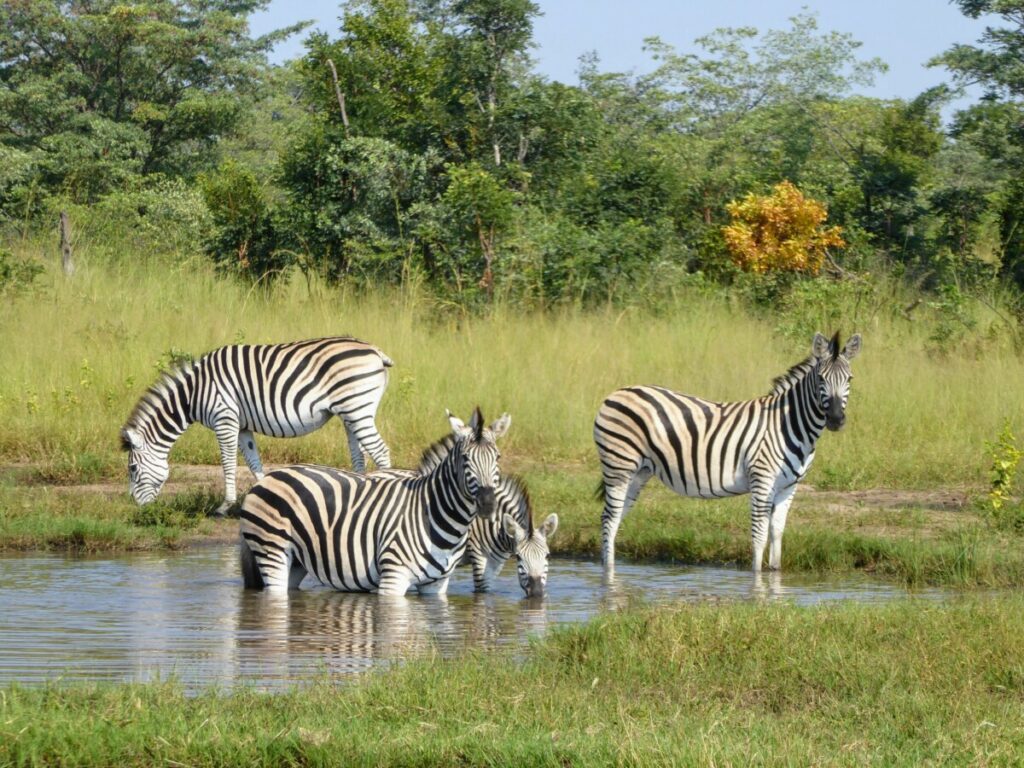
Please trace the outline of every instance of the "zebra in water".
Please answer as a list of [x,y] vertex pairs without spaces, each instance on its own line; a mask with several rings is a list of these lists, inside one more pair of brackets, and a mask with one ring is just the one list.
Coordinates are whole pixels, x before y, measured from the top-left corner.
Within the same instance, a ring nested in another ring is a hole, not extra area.
[[469,526],[476,515],[493,516],[496,502],[495,489],[500,480],[497,439],[506,433],[511,420],[507,413],[487,428],[477,407],[468,426],[448,413],[455,443],[441,461],[422,472],[383,471],[362,475],[325,467],[297,466],[274,470],[251,488],[240,506],[241,568],[246,587],[284,590],[297,588],[307,573],[337,590],[402,596],[412,586],[422,593],[445,594],[450,574],[464,554]]
[[606,574],[614,575],[614,544],[618,526],[652,475],[682,496],[713,498],[750,493],[753,571],[761,572],[764,549],[770,535],[769,569],[776,570],[781,567],[781,542],[787,514],[798,484],[811,466],[817,442],[824,428],[834,431],[843,427],[852,376],[849,362],[860,352],[861,335],[853,335],[840,350],[838,332],[830,341],[820,333],[814,336],[811,356],[775,379],[769,395],[749,401],[718,403],[652,386],[636,386],[617,390],[604,400],[595,418],[594,437],[602,467],[604,508],[602,516],[602,556]]
[[392,360],[376,347],[350,337],[333,337],[273,345],[231,345],[217,349],[196,360],[170,370],[141,397],[121,432],[122,447],[128,452],[129,487],[137,504],[146,504],[157,497],[169,474],[168,456],[172,446],[191,423],[198,422],[216,432],[225,480],[225,500],[215,513],[222,516],[236,500],[237,453],[239,446],[251,471],[258,480],[265,476],[253,433],[282,437],[303,436],[321,427],[335,414],[344,422],[355,471],[365,472],[364,450],[380,469],[390,467],[390,453],[373,420],[385,390]]
[[[505,564],[512,556],[516,556],[518,580],[527,597],[542,597],[546,592],[549,551],[548,538],[554,534],[558,524],[557,514],[551,513],[539,528],[534,527],[532,505],[525,483],[517,475],[503,475],[496,489],[496,514],[490,518],[476,517],[470,525],[465,556],[461,563],[469,562],[473,570],[474,586],[476,592],[490,592]],[[454,441],[451,436],[445,436],[425,451],[418,472],[427,471],[441,461],[452,448]]]

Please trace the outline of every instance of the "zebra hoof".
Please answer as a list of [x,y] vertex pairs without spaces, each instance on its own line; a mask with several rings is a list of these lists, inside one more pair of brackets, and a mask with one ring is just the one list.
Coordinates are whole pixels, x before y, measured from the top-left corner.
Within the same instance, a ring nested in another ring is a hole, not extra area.
[[238,517],[238,508],[235,502],[224,501],[215,510],[209,513],[209,516],[219,518]]

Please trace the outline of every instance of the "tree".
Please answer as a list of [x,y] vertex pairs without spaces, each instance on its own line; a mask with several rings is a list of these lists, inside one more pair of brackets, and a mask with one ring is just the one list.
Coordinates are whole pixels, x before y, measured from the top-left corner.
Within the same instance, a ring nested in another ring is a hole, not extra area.
[[1002,178],[998,208],[1000,227],[1003,273],[1024,288],[1024,184],[1020,180],[1024,175],[1024,33],[1024,0],[956,0],[963,13],[972,18],[991,15],[999,16],[1008,25],[1003,27],[987,27],[977,45],[957,44],[930,61],[931,66],[944,66],[952,72],[955,84],[960,87],[979,85],[985,90],[981,103],[958,114],[954,122],[954,134],[960,140],[976,147],[991,160]]
[[822,226],[827,217],[827,209],[821,203],[807,198],[790,182],[784,181],[774,187],[771,195],[761,196],[753,193],[726,206],[733,222],[723,228],[723,234],[728,248],[738,266],[745,270],[763,274],[769,272],[798,272],[814,275],[819,273],[829,247],[841,247],[845,245],[838,226],[826,228]]
[[83,200],[93,199],[135,174],[190,173],[210,163],[217,141],[236,127],[244,110],[244,99],[265,75],[265,52],[278,41],[302,28],[302,23],[253,40],[248,34],[247,15],[267,4],[266,0],[153,0],[127,3],[114,0],[81,0],[71,3],[48,0],[14,0],[0,4],[0,145],[30,158],[37,177],[47,189],[60,188]]

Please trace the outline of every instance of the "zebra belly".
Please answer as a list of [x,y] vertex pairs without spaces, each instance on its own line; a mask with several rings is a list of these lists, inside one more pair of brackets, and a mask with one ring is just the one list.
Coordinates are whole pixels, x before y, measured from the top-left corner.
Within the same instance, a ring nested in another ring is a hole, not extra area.
[[745,472],[740,469],[734,472],[728,472],[719,477],[710,477],[705,472],[696,477],[689,469],[684,467],[679,475],[674,472],[668,473],[659,468],[655,474],[665,485],[680,495],[691,498],[710,499],[728,497],[749,493],[749,482]]
[[290,412],[285,412],[276,414],[262,413],[247,414],[243,412],[240,418],[240,428],[261,434],[277,437],[300,437],[316,431],[327,423],[333,415],[328,411],[322,410],[316,412],[301,414]]

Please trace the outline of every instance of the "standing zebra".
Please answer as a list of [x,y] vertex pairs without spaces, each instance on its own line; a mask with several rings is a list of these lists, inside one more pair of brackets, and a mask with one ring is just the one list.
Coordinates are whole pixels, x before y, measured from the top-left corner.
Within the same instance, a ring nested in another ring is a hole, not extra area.
[[[549,550],[547,539],[557,530],[558,516],[552,512],[538,529],[534,527],[532,505],[525,483],[516,475],[503,476],[496,489],[496,514],[490,518],[476,517],[470,526],[464,563],[468,561],[472,567],[475,592],[489,592],[506,562],[514,555],[517,560],[517,574],[520,585],[527,597],[542,597],[546,591]],[[453,436],[446,436],[425,450],[418,472],[428,471],[445,457],[454,444]],[[398,473],[406,470],[391,470]]]
[[394,364],[380,349],[350,337],[333,337],[273,345],[235,345],[222,347],[165,373],[140,399],[121,432],[122,447],[130,454],[128,463],[130,491],[137,504],[149,503],[158,495],[169,474],[168,455],[173,444],[193,421],[213,429],[217,437],[225,479],[226,498],[215,514],[223,515],[236,499],[237,450],[240,444],[247,464],[258,480],[264,476],[253,433],[282,437],[302,436],[322,427],[334,414],[344,422],[355,471],[365,471],[364,451],[370,454],[379,468],[390,467],[389,451],[373,422],[388,381],[387,368]]
[[402,595],[412,586],[422,593],[445,594],[451,572],[463,556],[470,524],[477,514],[487,518],[495,513],[495,489],[500,479],[496,439],[505,434],[511,421],[507,414],[486,429],[478,407],[468,426],[449,413],[449,419],[455,440],[449,452],[431,468],[417,473],[384,471],[361,475],[324,467],[296,466],[273,471],[251,488],[241,504],[241,567],[245,586],[278,590],[296,589],[307,572],[325,584],[344,591]]
[[750,493],[753,571],[761,571],[764,548],[770,535],[769,569],[776,570],[781,567],[781,544],[787,513],[798,484],[811,466],[817,441],[824,428],[834,431],[843,427],[851,377],[849,361],[860,351],[861,335],[854,335],[840,351],[838,332],[830,341],[820,333],[814,336],[811,356],[775,379],[769,395],[749,401],[718,403],[652,386],[629,387],[613,392],[602,404],[595,419],[594,436],[603,471],[602,558],[607,575],[614,574],[614,541],[620,523],[651,476],[656,476],[667,486],[683,496],[713,498]]

